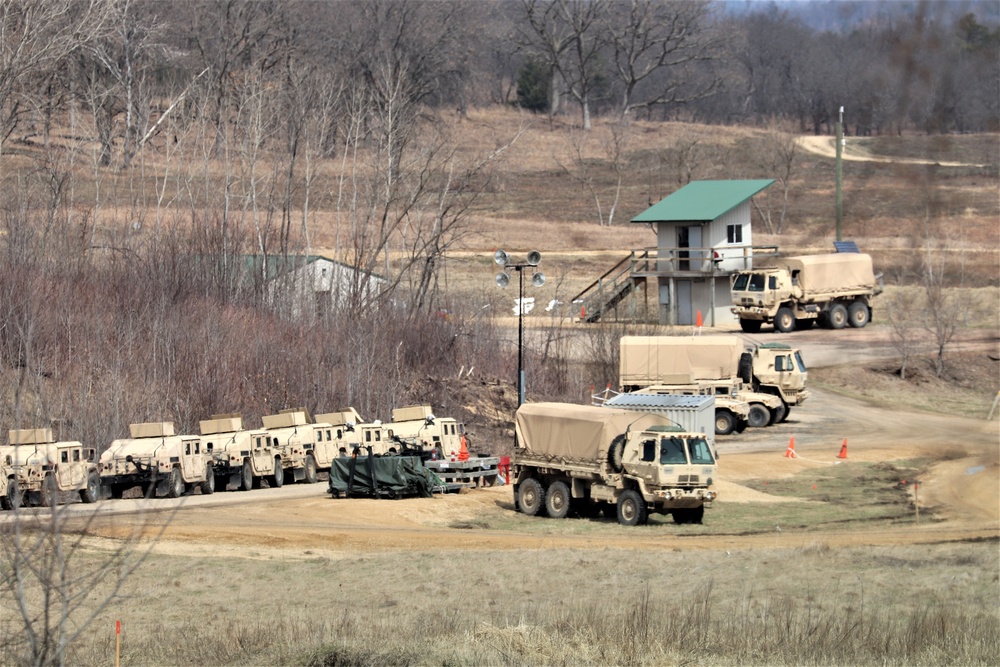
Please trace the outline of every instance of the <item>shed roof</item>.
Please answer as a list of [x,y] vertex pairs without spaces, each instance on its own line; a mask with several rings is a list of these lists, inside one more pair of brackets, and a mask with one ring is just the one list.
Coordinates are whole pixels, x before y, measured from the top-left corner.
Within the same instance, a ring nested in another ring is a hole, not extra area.
[[721,180],[693,181],[660,201],[633,218],[631,222],[636,223],[693,221],[691,222],[708,222],[716,219],[774,183],[774,179],[761,179],[759,180]]

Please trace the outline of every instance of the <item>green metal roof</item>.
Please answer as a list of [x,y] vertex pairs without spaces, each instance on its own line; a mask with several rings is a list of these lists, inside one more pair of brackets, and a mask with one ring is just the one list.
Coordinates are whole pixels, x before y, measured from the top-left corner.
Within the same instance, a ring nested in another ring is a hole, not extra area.
[[774,183],[774,179],[762,179],[760,180],[729,180],[695,181],[691,182],[633,218],[630,222],[637,223],[693,221],[692,222],[712,221],[741,204]]

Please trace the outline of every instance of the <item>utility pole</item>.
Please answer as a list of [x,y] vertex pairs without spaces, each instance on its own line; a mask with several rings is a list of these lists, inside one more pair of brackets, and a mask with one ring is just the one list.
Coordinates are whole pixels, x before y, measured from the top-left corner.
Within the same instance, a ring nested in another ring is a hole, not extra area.
[[844,107],[840,105],[838,120],[836,124],[836,241],[843,241],[843,208],[842,185],[842,159],[844,139],[843,132],[843,117]]

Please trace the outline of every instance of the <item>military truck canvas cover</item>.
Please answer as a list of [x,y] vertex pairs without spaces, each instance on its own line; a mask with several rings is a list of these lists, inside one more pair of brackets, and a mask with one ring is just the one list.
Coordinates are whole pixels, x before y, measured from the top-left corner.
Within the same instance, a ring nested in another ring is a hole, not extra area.
[[[330,469],[329,490],[335,495],[395,497],[410,496],[431,497],[434,484],[440,484],[433,473],[422,465],[419,457],[388,456],[370,457],[360,455],[356,457],[340,457],[334,460]],[[374,472],[374,483],[370,470],[369,465]],[[353,465],[353,482],[350,476]]]
[[869,255],[856,253],[833,253],[826,254],[792,257],[781,260],[780,264],[791,272],[798,271],[797,282],[805,294],[872,288],[875,284],[872,260]]
[[642,429],[654,424],[670,424],[669,420],[659,416],[626,410],[592,406],[557,403],[526,403],[517,410],[515,427],[519,447],[546,456],[583,460],[594,460],[603,459],[612,440],[632,428]]
[[[620,386],[645,386],[651,384],[686,384],[692,380],[727,379],[736,376],[743,345],[738,336],[682,337],[660,336],[623,336],[620,340]],[[681,377],[688,379],[677,381]]]

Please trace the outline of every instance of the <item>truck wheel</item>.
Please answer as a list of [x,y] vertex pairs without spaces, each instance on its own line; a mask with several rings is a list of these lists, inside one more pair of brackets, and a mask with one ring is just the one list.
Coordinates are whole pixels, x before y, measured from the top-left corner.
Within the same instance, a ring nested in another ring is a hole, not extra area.
[[748,418],[748,423],[750,427],[757,428],[767,427],[771,422],[771,414],[769,409],[765,406],[759,403],[755,403],[750,406]]
[[625,435],[621,434],[613,439],[608,451],[608,462],[612,470],[616,473],[622,472],[623,468],[623,456],[625,441]]
[[214,469],[211,464],[206,464],[206,477],[200,486],[201,493],[204,495],[209,495],[214,493],[216,483]]
[[784,403],[782,403],[774,408],[771,412],[771,419],[768,425],[773,425],[781,422],[784,420],[787,409]]
[[240,488],[245,491],[250,491],[253,487],[253,477],[252,468],[249,460],[244,461],[242,468]]
[[700,506],[689,510],[688,518],[691,523],[699,524],[703,523],[704,510],[704,506]]
[[281,464],[280,458],[274,458],[274,468],[275,474],[269,478],[269,485],[273,488],[279,488],[283,486],[284,478],[284,473]]
[[794,331],[796,322],[793,311],[787,307],[780,307],[775,314],[773,322],[774,328],[776,332],[787,333]]
[[545,500],[545,504],[548,515],[553,518],[565,518],[569,512],[572,500],[570,490],[564,482],[558,481],[550,484]]
[[305,462],[305,482],[311,484],[318,482],[317,469],[315,458],[311,455],[307,455]]
[[86,487],[80,491],[80,498],[83,503],[95,503],[100,497],[100,493],[101,487],[100,478],[97,472],[92,471],[88,474]]
[[848,321],[848,312],[846,307],[842,303],[837,303],[831,307],[828,313],[828,319],[830,327],[835,330],[844,328]]
[[784,409],[785,407],[784,413],[781,420],[782,422],[786,422],[788,419],[790,412],[791,408],[788,404],[784,404]]
[[743,332],[752,334],[759,333],[762,326],[762,320],[744,319],[740,318],[740,325]]
[[729,410],[719,409],[715,411],[715,435],[730,435],[736,428],[736,418]]
[[168,484],[168,497],[173,498],[177,498],[183,495],[185,488],[184,482],[182,478],[180,469],[175,467],[170,472]]
[[519,505],[522,512],[527,515],[532,516],[537,515],[545,504],[545,490],[539,481],[533,478],[529,478],[520,484],[519,493]]
[[644,525],[648,519],[647,509],[645,501],[637,491],[630,489],[623,491],[617,502],[617,517],[619,524],[627,526]]
[[863,328],[870,320],[870,308],[862,301],[853,301],[848,308],[848,321],[851,327],[856,328]]
[[58,492],[55,479],[52,474],[47,474],[44,479],[41,490],[40,499],[41,506],[46,507],[53,507],[58,504]]
[[7,503],[5,508],[15,510],[20,508],[23,504],[23,495],[19,487],[18,481],[16,477],[11,477],[9,481],[6,499]]

